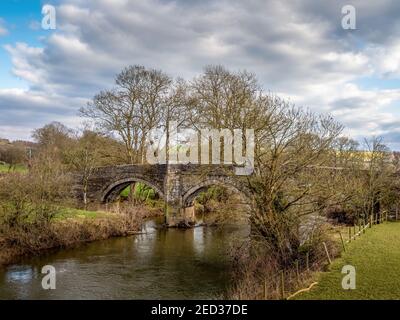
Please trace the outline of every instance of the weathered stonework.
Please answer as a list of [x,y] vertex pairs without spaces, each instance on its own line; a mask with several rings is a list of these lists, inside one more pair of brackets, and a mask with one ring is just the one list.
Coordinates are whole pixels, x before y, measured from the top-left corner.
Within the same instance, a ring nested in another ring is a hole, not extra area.
[[[234,166],[230,165],[190,165],[174,164],[172,165],[127,165],[103,167],[97,168],[89,178],[87,186],[87,199],[92,202],[109,202],[114,200],[120,193],[125,188],[133,182],[141,182],[153,188],[166,203],[166,221],[169,226],[191,226],[194,222],[194,214],[192,209],[190,209],[196,196],[205,189],[213,185],[221,185],[246,195],[249,195],[243,180],[248,178],[244,176],[236,176],[234,173]],[[78,199],[83,199],[83,178],[80,174],[75,176],[76,181],[74,192]]]

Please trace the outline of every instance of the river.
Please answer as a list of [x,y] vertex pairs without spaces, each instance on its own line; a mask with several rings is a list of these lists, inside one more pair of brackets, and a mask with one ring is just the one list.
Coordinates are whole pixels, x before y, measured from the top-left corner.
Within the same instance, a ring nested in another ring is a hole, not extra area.
[[[198,227],[186,230],[178,229],[161,229],[157,227],[160,221],[152,220],[145,223],[144,234],[121,238],[117,238],[85,244],[75,248],[50,252],[37,257],[28,258],[0,270],[0,299],[212,299],[223,293],[229,285],[229,269],[231,264],[227,252],[232,241],[245,237],[248,231],[246,227],[226,226],[222,228],[208,227]],[[44,290],[41,285],[43,275],[40,270],[46,265],[54,266],[56,270],[56,290]]]

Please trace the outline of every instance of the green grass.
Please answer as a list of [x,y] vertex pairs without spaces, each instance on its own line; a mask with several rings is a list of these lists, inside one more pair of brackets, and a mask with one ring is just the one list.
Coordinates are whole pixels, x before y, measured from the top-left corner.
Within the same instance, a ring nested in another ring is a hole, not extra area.
[[[317,281],[319,283],[306,293],[299,294],[296,299],[334,300],[341,299],[400,299],[400,223],[389,222],[384,224],[375,226],[367,230],[365,234],[348,244],[346,252],[332,263],[329,272],[319,273]],[[351,265],[355,267],[356,273],[356,289],[352,290],[343,290],[341,284],[342,280],[345,275],[341,273],[343,265]]]
[[92,219],[110,217],[113,215],[106,212],[98,211],[89,211],[77,209],[69,208],[64,208],[66,209],[61,209],[56,215],[54,219],[56,220],[73,219]]
[[[134,196],[135,198],[144,200],[146,199],[150,199],[150,200],[155,198],[155,191],[150,187],[149,187],[142,183],[136,183],[135,185],[134,192]],[[128,198],[131,192],[131,186],[127,186],[124,190],[121,191],[120,195],[125,198]]]
[[[117,216],[115,214],[102,211],[91,211],[65,207],[63,208],[54,208],[54,215],[52,219],[55,221],[61,221],[69,219],[79,220],[88,219],[114,218]],[[32,213],[25,217],[27,223],[32,223],[36,221],[37,217],[34,211]]]
[[9,165],[7,164],[0,164],[0,173],[17,172],[23,173],[27,172],[27,168],[26,167],[22,165],[18,165],[14,168],[9,171]]

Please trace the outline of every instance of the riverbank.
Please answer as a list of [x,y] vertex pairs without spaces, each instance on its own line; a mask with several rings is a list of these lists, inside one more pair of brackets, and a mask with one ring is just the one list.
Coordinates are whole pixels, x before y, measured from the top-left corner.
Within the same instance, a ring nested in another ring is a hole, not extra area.
[[61,209],[48,224],[39,227],[33,224],[31,229],[25,230],[21,229],[11,230],[6,234],[0,235],[0,266],[4,266],[15,262],[24,257],[38,255],[50,249],[63,249],[73,247],[85,243],[117,237],[122,237],[134,234],[140,232],[144,219],[150,217],[160,215],[160,212],[153,210],[149,210],[144,207],[139,207],[128,210],[124,210],[118,213],[114,212],[98,211],[89,211],[74,209]]
[[[318,283],[310,291],[298,295],[295,299],[302,300],[336,300],[393,299],[400,299],[400,293],[400,222],[388,222],[373,227],[360,237],[346,246],[346,252],[343,252],[340,258],[334,260],[328,272],[319,273],[315,278]],[[341,271],[344,265],[349,265],[354,266],[356,274],[355,273],[356,288],[353,290],[344,290],[341,285],[344,275]]]

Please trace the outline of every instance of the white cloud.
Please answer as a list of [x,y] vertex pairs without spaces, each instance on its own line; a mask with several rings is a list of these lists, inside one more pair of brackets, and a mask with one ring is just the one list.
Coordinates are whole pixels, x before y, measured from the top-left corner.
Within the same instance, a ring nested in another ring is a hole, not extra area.
[[[57,9],[57,30],[47,39],[43,48],[33,48],[21,43],[5,47],[13,59],[15,75],[28,81],[31,85],[31,90],[24,93],[25,107],[33,114],[41,110],[36,104],[30,105],[26,99],[35,98],[38,93],[57,104],[70,106],[69,110],[78,110],[77,102],[84,102],[99,90],[111,86],[115,74],[128,64],[141,64],[162,69],[174,76],[182,76],[188,79],[201,72],[203,66],[210,64],[222,64],[232,69],[246,69],[257,74],[265,88],[289,98],[294,102],[320,112],[331,112],[348,127],[348,132],[357,136],[376,134],[389,136],[397,130],[393,125],[389,125],[390,119],[399,118],[399,112],[393,111],[393,105],[400,102],[399,89],[362,89],[356,83],[361,77],[372,77],[376,78],[400,76],[400,43],[395,35],[400,35],[400,26],[397,22],[400,6],[390,1],[384,1],[379,5],[357,0],[353,3],[357,10],[357,32],[345,31],[340,28],[341,7],[346,1],[316,3],[315,1],[301,0],[291,2],[273,1],[238,1],[200,2],[148,0],[126,1],[99,1],[65,0]],[[49,111],[42,121],[62,120],[62,114],[53,114]]]
[[44,72],[39,68],[38,68],[41,63],[41,58],[43,54],[43,48],[38,48],[30,47],[25,43],[17,43],[14,47],[10,45],[5,45],[4,48],[9,52],[12,57],[13,69],[13,73],[18,77],[26,80],[33,85],[37,85],[41,83],[44,79],[39,75]]
[[0,89],[0,137],[16,139],[30,139],[32,130],[41,126],[51,121],[59,121],[63,122],[67,125],[74,127],[78,127],[82,121],[75,115],[78,108],[86,103],[86,99],[78,98],[72,98],[66,99],[62,96],[53,95],[49,95],[39,92],[28,91],[21,89]]
[[376,74],[381,77],[400,77],[400,40],[395,40],[388,45],[384,46],[379,46],[375,45],[369,46],[366,50],[367,54],[370,56],[370,60]]

